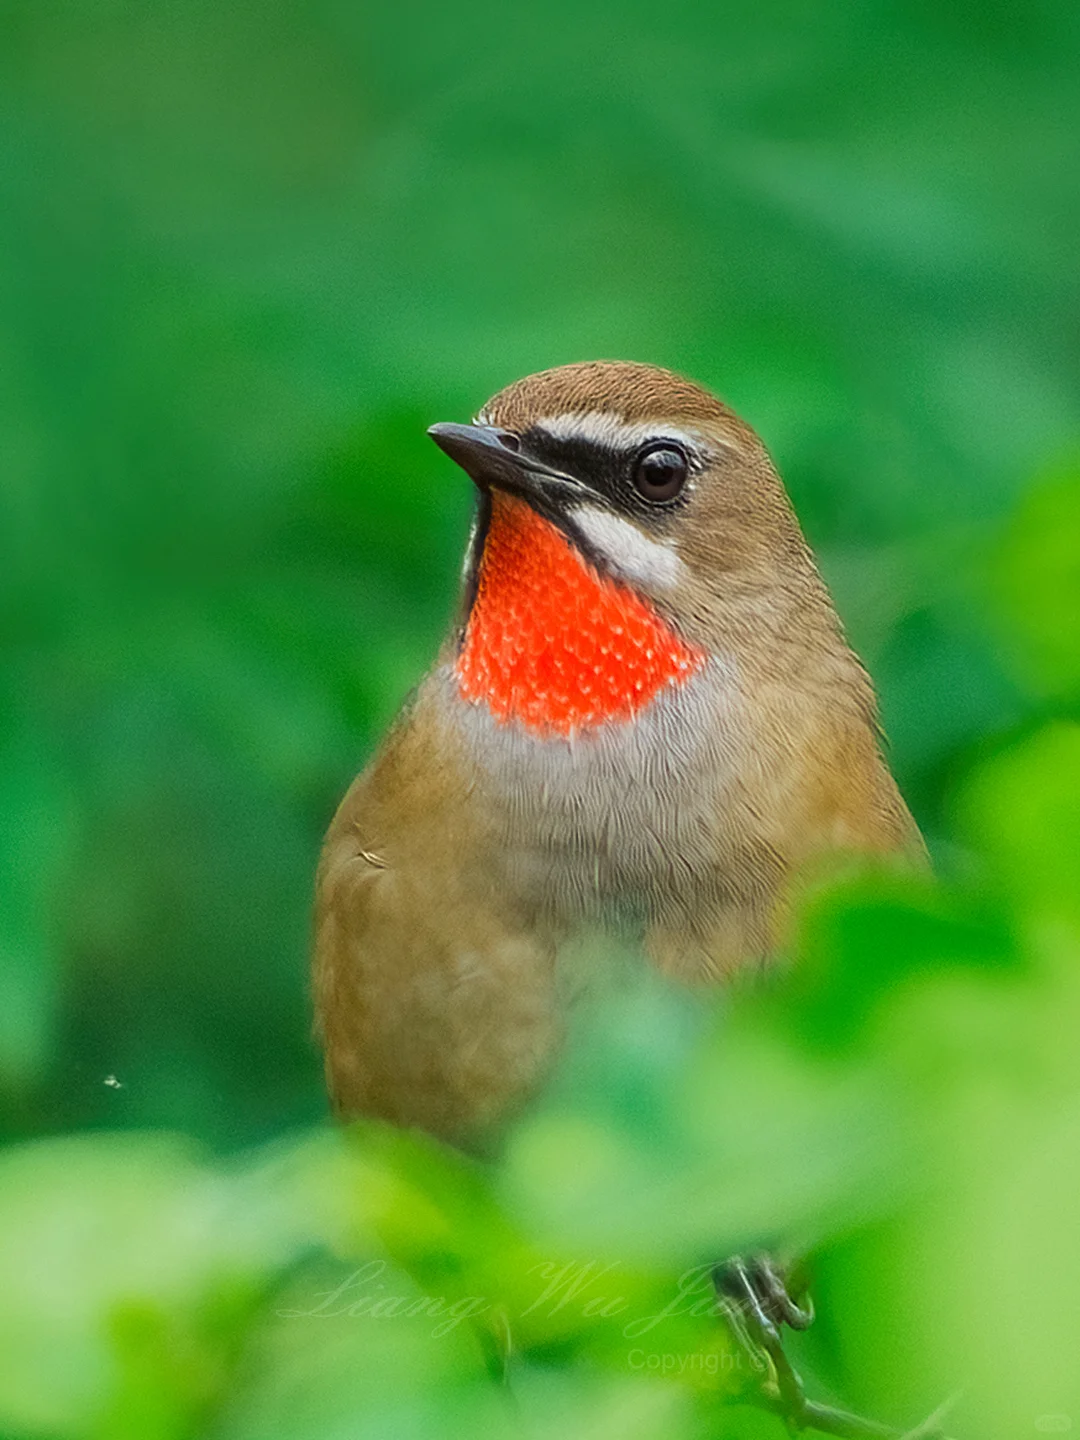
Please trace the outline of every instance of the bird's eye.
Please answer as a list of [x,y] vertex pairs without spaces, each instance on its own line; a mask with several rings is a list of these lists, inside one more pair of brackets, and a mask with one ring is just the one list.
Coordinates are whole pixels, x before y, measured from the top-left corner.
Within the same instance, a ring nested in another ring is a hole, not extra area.
[[659,502],[671,500],[681,491],[687,479],[688,467],[686,454],[678,447],[668,441],[644,450],[636,459],[633,474],[633,483],[638,492],[648,501]]

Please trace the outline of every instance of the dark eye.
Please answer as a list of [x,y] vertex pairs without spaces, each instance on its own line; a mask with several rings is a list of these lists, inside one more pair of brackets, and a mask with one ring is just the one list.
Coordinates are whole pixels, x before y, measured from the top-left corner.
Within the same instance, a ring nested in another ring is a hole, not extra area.
[[679,494],[685,483],[688,471],[687,459],[682,450],[668,442],[645,450],[636,459],[633,475],[634,486],[645,499],[656,502],[667,501]]

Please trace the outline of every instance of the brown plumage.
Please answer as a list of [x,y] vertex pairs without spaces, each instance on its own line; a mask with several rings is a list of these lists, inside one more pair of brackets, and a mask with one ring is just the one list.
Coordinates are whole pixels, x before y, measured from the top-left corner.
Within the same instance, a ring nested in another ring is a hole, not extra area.
[[590,926],[619,927],[662,971],[689,981],[719,979],[767,956],[777,943],[795,877],[834,852],[919,852],[919,837],[880,752],[875,699],[869,678],[845,642],[835,611],[766,450],[749,426],[699,386],[652,366],[600,362],[559,368],[520,380],[489,401],[473,427],[436,426],[432,435],[478,481],[480,501],[458,625],[376,756],[346,795],[327,835],[316,887],[315,993],[330,1090],[342,1114],[372,1114],[464,1141],[509,1112],[539,1084],[559,1039],[561,972],[574,939]]

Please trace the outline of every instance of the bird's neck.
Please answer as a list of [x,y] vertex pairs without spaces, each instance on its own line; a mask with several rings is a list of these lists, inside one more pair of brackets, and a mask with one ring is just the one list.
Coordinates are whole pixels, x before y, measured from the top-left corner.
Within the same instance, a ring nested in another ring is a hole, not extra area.
[[490,519],[479,562],[475,594],[456,665],[457,686],[465,700],[486,705],[499,722],[514,722],[535,733],[565,735],[629,720],[664,688],[683,684],[706,663],[706,653],[682,640],[638,594],[597,571],[555,525],[540,516],[524,502],[494,491]]

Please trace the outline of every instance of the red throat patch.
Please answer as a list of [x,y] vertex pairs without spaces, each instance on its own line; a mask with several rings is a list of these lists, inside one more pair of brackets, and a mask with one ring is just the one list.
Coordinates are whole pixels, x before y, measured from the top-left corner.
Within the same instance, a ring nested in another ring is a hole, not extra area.
[[638,594],[595,571],[555,525],[542,518],[524,502],[497,491],[492,494],[492,515],[479,566],[477,590],[455,671],[463,697],[486,704],[498,721],[516,721],[533,732],[567,734],[613,721],[628,720],[667,686],[681,685],[705,664],[705,653],[681,640]]

